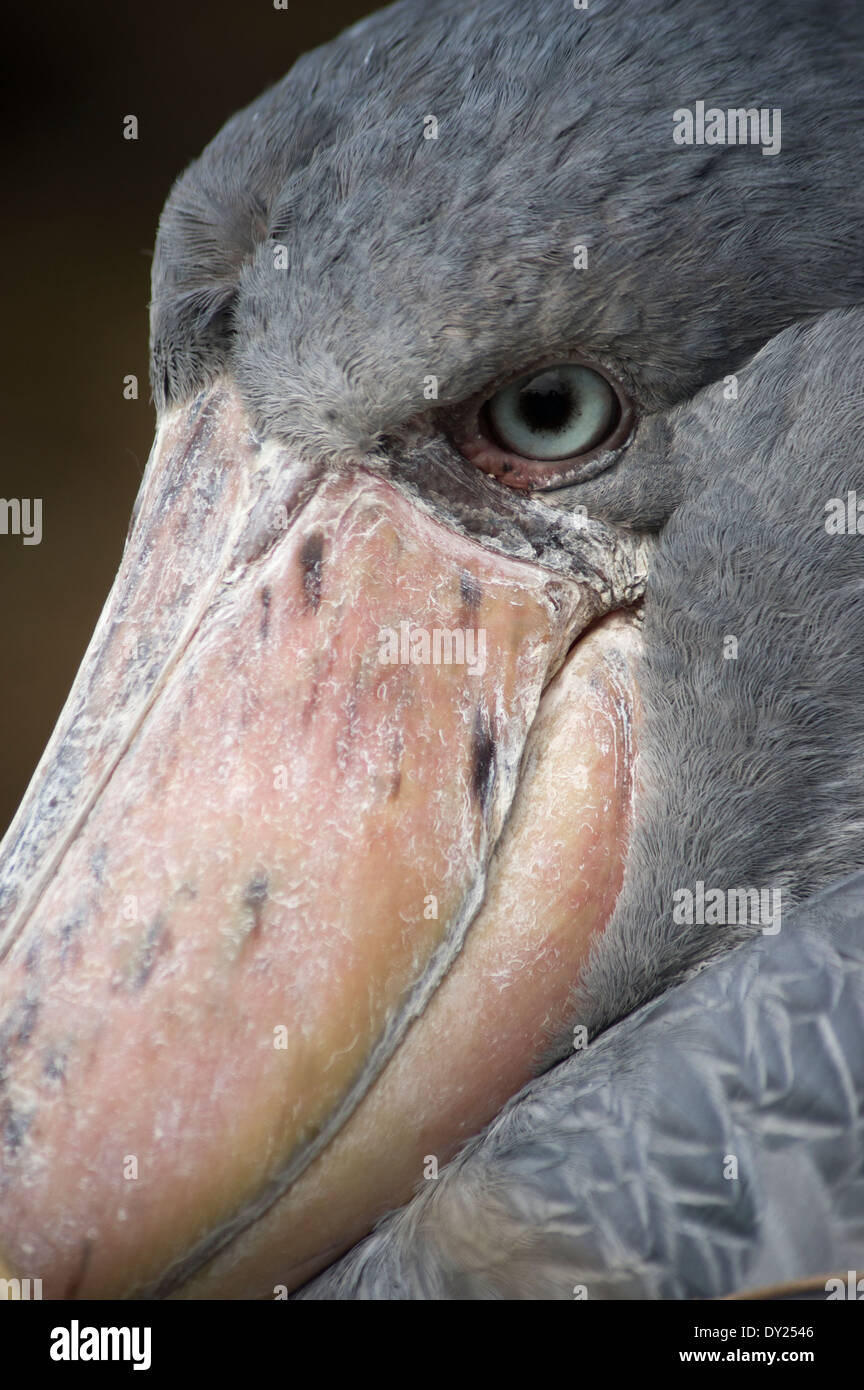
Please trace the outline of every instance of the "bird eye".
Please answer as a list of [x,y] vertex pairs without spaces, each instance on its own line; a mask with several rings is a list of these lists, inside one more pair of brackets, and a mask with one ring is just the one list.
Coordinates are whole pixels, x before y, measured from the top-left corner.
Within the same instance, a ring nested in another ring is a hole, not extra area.
[[501,446],[523,457],[540,461],[556,461],[584,454],[612,432],[620,414],[616,394],[607,380],[589,368],[573,363],[549,368],[508,385],[496,393],[487,404],[488,420],[494,435]]
[[600,371],[578,361],[547,366],[524,375],[499,389],[478,408],[466,410],[454,440],[463,456],[510,487],[528,490],[559,487],[588,476],[607,463],[593,460],[626,443],[633,427],[633,408],[619,386]]

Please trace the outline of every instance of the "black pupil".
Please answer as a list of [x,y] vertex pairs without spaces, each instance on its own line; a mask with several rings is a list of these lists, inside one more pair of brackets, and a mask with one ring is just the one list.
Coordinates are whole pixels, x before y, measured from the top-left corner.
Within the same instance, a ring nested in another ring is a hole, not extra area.
[[519,406],[524,421],[533,430],[539,432],[559,432],[564,428],[573,414],[576,404],[572,387],[557,372],[546,372],[532,379],[519,393]]

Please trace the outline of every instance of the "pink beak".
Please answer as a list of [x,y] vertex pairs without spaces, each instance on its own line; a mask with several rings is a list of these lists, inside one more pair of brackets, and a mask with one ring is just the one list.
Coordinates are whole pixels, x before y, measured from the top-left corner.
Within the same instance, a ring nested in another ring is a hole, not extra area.
[[607,923],[620,888],[632,812],[638,625],[621,611],[607,615],[590,585],[502,555],[447,527],[374,469],[315,469],[256,439],[234,390],[222,383],[163,420],[122,567],[56,731],[0,857],[0,1266],[42,1280],[46,1296],[87,1298],[136,1294],[260,1298],[301,1284],[425,1181],[531,1077],[550,1036],[566,1023],[568,998],[594,937]]

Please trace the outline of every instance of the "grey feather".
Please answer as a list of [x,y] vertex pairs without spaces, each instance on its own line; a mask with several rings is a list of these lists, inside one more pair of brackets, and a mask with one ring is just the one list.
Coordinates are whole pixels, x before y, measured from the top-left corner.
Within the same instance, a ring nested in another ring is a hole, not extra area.
[[[360,453],[428,408],[423,378],[436,374],[442,404],[455,403],[542,354],[569,348],[608,360],[651,412],[679,402],[744,360],[769,337],[805,315],[859,302],[864,281],[858,233],[863,194],[849,172],[861,147],[862,12],[842,1],[785,0],[779,25],[776,5],[734,0],[720,11],[695,0],[593,0],[587,13],[555,0],[516,7],[508,0],[407,0],[299,62],[284,80],[229,123],[174,188],[163,215],[153,271],[153,378],[157,401],[180,398],[229,364],[265,429],[315,456]],[[784,149],[776,159],[736,145],[681,149],[672,142],[672,111],[703,96],[720,104],[784,108]],[[573,243],[589,246],[588,273],[573,271]],[[427,113],[439,119],[439,139],[422,138]],[[286,247],[288,270],[274,270],[274,243]]]

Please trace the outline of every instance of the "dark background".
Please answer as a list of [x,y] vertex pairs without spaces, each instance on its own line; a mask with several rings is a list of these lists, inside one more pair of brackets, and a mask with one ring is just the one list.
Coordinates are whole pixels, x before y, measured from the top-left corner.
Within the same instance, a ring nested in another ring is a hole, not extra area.
[[[5,323],[0,446],[0,498],[43,498],[43,544],[25,547],[18,536],[0,536],[0,835],[15,811],[69,689],[119,562],[130,512],[150,447],[155,416],[149,394],[147,323],[150,261],[159,212],[174,179],[231,115],[286,72],[300,53],[326,41],[379,5],[373,0],[322,0],[275,11],[271,0],[138,0],[95,0],[66,5],[5,0],[3,21],[2,136],[4,148],[2,247]],[[139,379],[139,400],[123,400],[123,377],[133,372]],[[138,116],[139,140],[123,139],[123,116]]]

